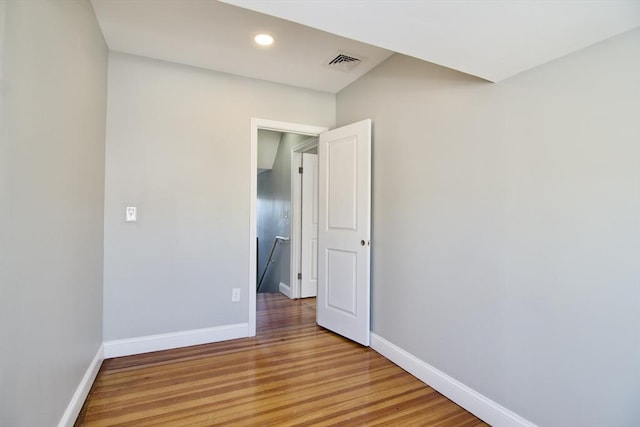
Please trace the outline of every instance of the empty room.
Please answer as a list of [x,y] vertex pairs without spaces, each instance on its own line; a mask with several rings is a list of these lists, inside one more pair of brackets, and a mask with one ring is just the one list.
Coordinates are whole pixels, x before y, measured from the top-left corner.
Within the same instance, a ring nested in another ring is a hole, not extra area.
[[467,1],[121,0],[0,0],[0,427],[143,425],[378,425],[640,427],[640,0]]

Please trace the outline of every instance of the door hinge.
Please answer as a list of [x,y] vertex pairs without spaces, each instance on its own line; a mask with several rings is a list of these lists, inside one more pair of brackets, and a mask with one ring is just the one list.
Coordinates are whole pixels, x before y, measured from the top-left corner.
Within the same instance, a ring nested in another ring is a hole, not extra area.
[[301,175],[303,172],[303,167],[299,167],[298,170],[298,171]]
[[302,279],[302,273],[298,273],[297,275],[297,279],[300,280]]

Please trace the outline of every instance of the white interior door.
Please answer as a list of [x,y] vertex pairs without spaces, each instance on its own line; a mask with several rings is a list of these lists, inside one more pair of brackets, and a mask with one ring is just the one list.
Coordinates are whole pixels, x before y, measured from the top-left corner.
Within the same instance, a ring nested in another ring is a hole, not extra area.
[[318,250],[318,170],[317,168],[318,158],[317,154],[302,153],[302,165],[303,169],[302,180],[302,211],[301,220],[302,224],[301,231],[301,298],[317,296]]
[[319,136],[319,222],[317,320],[318,324],[363,345],[369,345],[370,335],[370,229],[371,157],[371,119],[362,121],[323,133]]

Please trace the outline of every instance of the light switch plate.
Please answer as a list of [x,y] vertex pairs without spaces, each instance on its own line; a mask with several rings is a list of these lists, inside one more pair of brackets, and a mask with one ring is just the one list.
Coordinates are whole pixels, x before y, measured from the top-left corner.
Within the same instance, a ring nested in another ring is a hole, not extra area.
[[133,206],[127,206],[125,209],[125,222],[136,222],[137,220],[137,207]]

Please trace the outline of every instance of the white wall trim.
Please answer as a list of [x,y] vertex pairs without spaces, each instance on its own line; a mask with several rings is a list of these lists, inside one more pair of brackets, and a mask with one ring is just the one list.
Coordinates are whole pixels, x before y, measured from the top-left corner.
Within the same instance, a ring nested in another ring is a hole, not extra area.
[[270,120],[268,119],[252,118],[257,128],[279,132],[307,135],[311,137],[317,136],[321,133],[326,132],[329,128],[324,127],[309,125],[286,122]]
[[282,282],[280,282],[279,285],[279,292],[283,294],[288,297],[288,298],[293,299],[292,295],[292,291],[291,287],[286,284]]
[[104,342],[104,358],[111,358],[184,347],[241,338],[248,337],[248,323],[241,323],[214,327],[190,330],[124,339],[108,341]]
[[371,333],[371,348],[436,390],[468,411],[495,427],[536,427],[534,424],[509,410],[418,358],[374,333]]
[[318,136],[320,135],[314,135],[295,146],[291,148],[291,152],[303,153],[311,150],[318,147]]
[[76,420],[89,393],[104,359],[104,347],[101,343],[96,354],[86,370],[84,375],[80,382],[58,424],[58,427],[72,427]]
[[297,170],[302,164],[302,154],[292,149],[291,154],[291,171],[290,220],[290,276],[291,294],[290,299],[300,298],[301,292],[301,281],[298,277],[298,273],[301,272],[301,213],[299,207],[301,204],[302,182],[301,177]]
[[292,286],[290,298],[301,298],[301,280],[297,277],[301,270],[301,242],[302,238],[301,231],[302,223],[301,225],[302,187],[302,176],[296,171],[302,164],[302,153],[318,146],[318,136],[314,136],[291,148],[291,194],[290,198],[291,202],[290,215],[291,220],[290,225],[290,282]]

